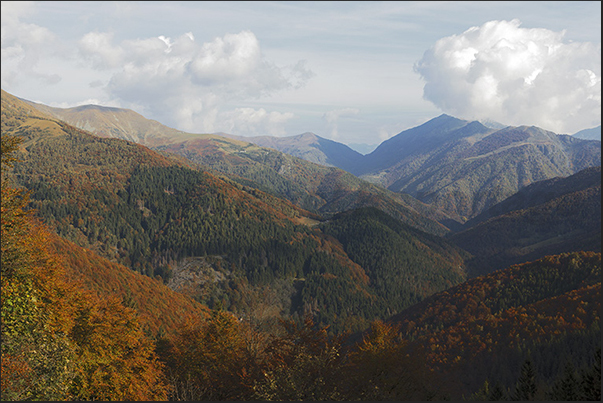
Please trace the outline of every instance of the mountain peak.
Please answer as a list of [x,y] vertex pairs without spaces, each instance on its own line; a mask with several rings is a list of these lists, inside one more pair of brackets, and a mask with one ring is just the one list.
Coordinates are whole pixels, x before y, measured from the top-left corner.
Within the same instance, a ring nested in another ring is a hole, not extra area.
[[111,112],[124,112],[129,111],[131,110],[114,107],[103,106],[95,104],[86,104],[88,105],[83,105],[71,108],[74,111],[78,112],[82,112],[90,110],[95,110]]
[[317,141],[322,138],[315,134],[311,132],[307,132],[294,136],[290,138],[295,139],[303,141]]

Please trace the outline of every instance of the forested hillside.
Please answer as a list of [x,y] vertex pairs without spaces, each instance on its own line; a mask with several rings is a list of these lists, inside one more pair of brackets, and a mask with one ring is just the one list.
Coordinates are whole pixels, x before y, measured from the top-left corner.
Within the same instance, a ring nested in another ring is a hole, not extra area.
[[338,214],[329,221],[319,226],[323,232],[334,237],[340,241],[349,257],[363,267],[373,288],[383,297],[384,309],[391,314],[415,303],[439,289],[445,289],[464,280],[466,276],[463,267],[464,252],[448,243],[439,237],[422,232],[400,222],[380,210],[373,208],[364,208]]
[[[496,384],[510,398],[522,364],[529,359],[537,371],[536,383],[540,389],[540,399],[547,400],[544,391],[563,376],[566,363],[576,369],[594,367],[596,351],[601,348],[600,310],[601,292],[601,254],[591,252],[577,252],[548,257],[533,262],[515,266],[474,279],[428,298],[387,321],[392,324],[398,324],[403,337],[423,346],[427,352],[425,357],[432,367],[448,373],[462,385],[458,392],[474,391],[487,381],[492,389]],[[600,358],[599,354],[599,391],[600,395]]]
[[[248,143],[209,135],[152,149],[126,140],[96,136],[49,115],[2,91],[2,305],[2,398],[8,400],[414,400],[601,400],[601,342],[600,167],[591,167],[572,175],[534,183],[464,225],[466,230],[443,238],[449,231],[437,222],[450,219],[409,196],[396,195],[335,168],[324,167]],[[522,141],[546,149],[549,135],[535,128],[511,128],[493,133],[474,124],[472,134],[457,132],[465,123],[443,117],[430,126],[451,123],[451,131],[434,129],[428,138],[437,142],[453,133],[464,141],[467,160],[475,161],[504,154]],[[560,139],[591,165],[596,142]],[[112,128],[137,133],[136,125]]]
[[[130,110],[89,105],[76,108],[64,109],[28,102],[31,106],[79,128],[100,136],[131,140],[159,151],[166,151],[202,165],[206,170],[225,175],[242,184],[254,187],[290,201],[304,209],[325,215],[360,207],[371,206],[379,208],[399,219],[423,230],[442,235],[450,230],[439,223],[451,221],[448,216],[430,207],[408,195],[391,192],[368,183],[338,169],[325,167],[269,148],[257,147],[244,137],[186,133],[175,130],[143,117]],[[300,148],[311,153],[317,152],[317,147],[322,150],[318,158],[306,158],[312,162],[325,163],[351,170],[360,155],[341,144],[306,134],[292,139],[257,139],[261,146],[277,148],[275,142],[281,144],[284,152]],[[294,144],[287,148],[287,141]],[[299,144],[298,137],[303,144]]]
[[546,203],[556,198],[570,193],[582,191],[591,187],[600,186],[601,180],[601,166],[597,166],[587,168],[567,177],[558,177],[536,182],[523,188],[515,194],[486,210],[482,213],[464,224],[462,229],[467,229],[472,227],[491,218],[503,215],[515,211],[522,210]]
[[[137,281],[118,267],[55,236],[31,214],[26,213],[27,193],[14,188],[5,174],[15,161],[13,155],[19,144],[19,138],[2,136],[2,210],[1,221],[2,261],[1,292],[2,372],[1,393],[4,400],[124,400],[131,401],[170,400],[347,400],[354,396],[371,398],[407,396],[419,399],[438,396],[430,386],[430,375],[420,364],[399,374],[404,376],[405,384],[384,394],[380,392],[381,381],[378,369],[370,367],[372,363],[384,356],[411,363],[417,358],[407,356],[403,346],[380,346],[378,326],[374,343],[370,338],[351,351],[344,348],[341,337],[328,337],[325,327],[316,327],[308,316],[300,325],[290,320],[283,322],[281,331],[264,333],[248,322],[220,309],[213,310],[210,315],[182,315],[178,310],[178,299],[169,301],[170,293],[156,296],[148,285],[154,280]],[[152,303],[167,303],[179,319],[167,332],[154,335],[142,326],[139,315],[147,310],[139,306],[140,297],[146,298]],[[121,300],[112,295],[125,285],[131,293]],[[135,306],[139,313],[125,305]]]
[[[159,400],[167,398],[167,390],[162,371],[163,367],[154,351],[154,342],[144,333],[155,324],[149,317],[161,310],[154,307],[153,313],[144,308],[140,310],[148,315],[145,321],[140,320],[135,310],[124,306],[117,290],[97,293],[90,292],[65,271],[63,249],[50,245],[55,236],[31,214],[26,212],[27,192],[13,187],[5,172],[15,163],[13,154],[19,143],[17,138],[10,138],[2,135],[2,208],[1,223],[2,263],[1,290],[2,378],[1,391],[3,400]],[[166,289],[162,295],[164,302],[177,311],[183,308],[192,314],[204,312],[181,296],[169,300],[176,294]],[[115,277],[117,271],[108,267],[100,283]],[[143,280],[139,285],[144,292],[159,289]],[[83,281],[95,282],[94,274],[88,278],[84,272]],[[148,296],[150,302],[160,302],[152,292]],[[132,281],[131,289],[137,289],[136,281]],[[155,316],[155,321],[164,322],[163,318]],[[128,273],[130,280],[135,278],[134,273]],[[81,256],[87,252],[75,251]]]
[[[566,178],[558,178],[536,183],[529,186],[466,224],[468,229],[450,236],[448,240],[474,255],[468,262],[469,276],[475,276],[504,268],[512,264],[533,260],[552,254],[576,251],[601,251],[601,167],[592,167]],[[488,216],[492,217],[482,222]]]
[[[387,294],[369,282],[364,268],[352,259],[335,238],[326,236],[314,225],[321,219],[286,201],[251,187],[195,169],[165,154],[161,155],[142,146],[121,140],[96,137],[59,121],[48,118],[21,121],[24,114],[12,105],[28,106],[6,97],[3,101],[3,135],[16,134],[25,141],[17,155],[22,161],[16,164],[11,174],[16,183],[31,191],[31,207],[36,209],[38,215],[60,235],[107,258],[153,278],[157,276],[173,287],[182,285],[170,281],[184,260],[193,257],[207,257],[216,262],[207,278],[197,282],[203,289],[216,275],[229,281],[213,281],[214,289],[207,292],[189,288],[189,295],[212,307],[218,304],[241,315],[258,312],[261,295],[275,295],[280,309],[272,315],[294,315],[299,318],[306,312],[319,312],[320,323],[330,325],[333,332],[348,329],[359,330],[372,320],[398,310],[387,305]],[[423,291],[412,298],[403,295],[404,307],[421,297],[462,281],[462,257],[443,254],[435,250],[425,258],[436,271],[454,271],[456,275],[444,274],[444,281],[421,277],[412,285]],[[46,125],[38,130],[30,129],[40,122]],[[408,262],[402,262],[401,268],[410,267]]]
[[183,156],[214,172],[226,175],[233,180],[289,200],[304,209],[325,215],[367,206],[380,208],[396,218],[425,231],[440,235],[446,234],[450,230],[440,223],[450,219],[445,215],[407,195],[394,193],[362,180],[340,169],[318,165],[274,150],[258,147],[248,143],[235,143],[231,140],[223,140],[191,140],[180,143],[155,147],[155,149]]
[[514,194],[520,189],[532,183],[551,178],[568,176],[588,167],[601,165],[601,141],[588,141],[565,135],[560,135],[535,127],[507,127],[499,130],[488,128],[478,122],[468,122],[444,114],[419,126],[404,131],[384,142],[374,151],[365,157],[353,173],[363,178],[382,185],[394,191],[407,193],[428,204],[441,210],[462,223],[476,216],[486,209]]

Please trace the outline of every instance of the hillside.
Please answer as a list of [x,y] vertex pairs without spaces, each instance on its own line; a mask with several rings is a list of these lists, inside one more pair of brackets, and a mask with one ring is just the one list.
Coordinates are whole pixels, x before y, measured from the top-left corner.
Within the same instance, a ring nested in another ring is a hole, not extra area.
[[61,237],[54,235],[49,239],[53,252],[62,257],[62,262],[67,278],[72,282],[77,283],[80,288],[91,292],[103,299],[117,297],[124,305],[137,311],[143,327],[153,335],[163,335],[170,334],[189,317],[199,316],[203,317],[209,313],[208,308],[191,298],[170,289],[159,279],[154,279],[137,273],[122,265],[108,260]]
[[515,211],[530,208],[550,201],[563,195],[584,190],[593,187],[600,186],[601,180],[601,166],[594,166],[596,167],[587,168],[567,177],[558,177],[536,182],[521,189],[515,194],[486,210],[482,213],[464,224],[463,228],[467,229],[472,227],[491,218]]
[[[130,110],[97,106],[86,106],[64,109],[28,102],[32,106],[83,130],[91,130],[94,135],[130,140],[192,161],[217,174],[225,175],[244,185],[254,187],[290,201],[304,209],[325,215],[356,208],[370,206],[379,208],[399,219],[423,230],[440,235],[447,234],[451,220],[448,216],[408,195],[391,192],[361,180],[338,169],[312,163],[300,158],[295,158],[274,149],[253,145],[244,137],[183,133],[146,119]],[[317,160],[334,164],[353,160],[360,155],[344,145],[312,135],[302,135],[283,140],[267,137],[259,140],[271,146],[277,143],[290,144],[290,149],[298,149],[297,140],[302,140],[301,148],[310,152],[302,157],[308,157],[317,153]]]
[[132,110],[94,105],[86,105],[70,108],[57,108],[25,100],[21,100],[47,115],[94,134],[101,137],[124,139],[147,146],[168,142],[177,139],[183,140],[190,138],[190,134],[165,126],[156,121],[147,119]]
[[446,215],[405,194],[397,194],[362,180],[340,169],[322,166],[270,149],[228,139],[221,140],[191,140],[180,143],[156,147],[156,150],[184,157],[215,173],[226,175],[233,180],[246,186],[250,186],[286,199],[306,210],[328,216],[335,213],[361,207],[377,207],[398,219],[424,231],[440,235],[446,234],[450,230],[440,222],[446,223],[449,219]]
[[[187,166],[140,145],[118,139],[99,138],[58,120],[34,120],[47,126],[34,131],[26,110],[15,108],[18,102],[7,96],[2,97],[3,137],[15,134],[24,139],[11,177],[20,185],[31,191],[31,205],[42,219],[60,235],[80,246],[150,277],[158,276],[176,289],[183,284],[169,282],[182,274],[180,269],[189,258],[206,258],[211,268],[199,284],[204,288],[213,282],[213,290],[192,290],[191,296],[210,306],[218,305],[240,314],[260,313],[261,295],[274,294],[280,308],[274,315],[302,315],[309,309],[324,312],[322,319],[336,332],[351,326],[357,330],[387,311],[387,303],[380,291],[367,282],[365,269],[348,257],[339,241],[323,234],[315,225],[321,218],[288,202],[256,189]],[[321,297],[325,289],[338,290],[329,296],[346,302],[333,306]],[[444,271],[451,269],[444,263],[435,250],[432,265]],[[418,288],[435,291],[444,288],[444,282],[435,287],[420,283]],[[212,277],[229,281],[212,281]]]
[[3,400],[41,400],[46,401],[69,400],[165,400],[169,393],[162,366],[155,351],[155,339],[172,334],[190,318],[203,321],[208,310],[199,304],[170,290],[158,281],[136,274],[122,266],[113,264],[59,237],[27,210],[28,192],[16,187],[8,174],[17,162],[15,155],[21,139],[2,134],[2,168],[1,263],[2,373],[1,391]]
[[440,238],[415,229],[397,220],[375,208],[364,208],[337,214],[328,222],[318,225],[322,231],[340,241],[349,257],[363,267],[371,285],[386,302],[385,311],[392,313],[403,309],[442,289],[446,289],[464,280],[466,275],[463,269],[464,252]]
[[466,224],[470,228],[450,236],[448,240],[474,255],[473,259],[467,262],[470,276],[480,275],[518,263],[537,259],[550,254],[587,250],[601,252],[601,167],[592,167],[566,178],[558,178],[534,183],[494,207]]
[[537,371],[537,383],[550,384],[557,377],[562,375],[566,363],[569,359],[575,368],[590,367],[596,351],[600,344],[601,253],[577,252],[546,257],[537,261],[514,266],[474,279],[428,298],[388,320],[388,324],[399,324],[402,337],[425,347],[429,364],[449,375],[461,385],[457,393],[477,390],[487,379],[491,386],[500,385],[503,389],[512,388],[518,377],[520,368],[529,355]]
[[559,135],[534,127],[508,127],[498,130],[489,128],[478,122],[470,122],[442,115],[422,125],[405,131],[384,142],[374,151],[362,159],[362,163],[353,173],[365,179],[382,185],[394,191],[407,193],[430,205],[443,211],[460,222],[464,222],[515,193],[520,189],[534,182],[560,176],[568,176],[590,166],[601,166],[600,142],[581,140],[571,136]]

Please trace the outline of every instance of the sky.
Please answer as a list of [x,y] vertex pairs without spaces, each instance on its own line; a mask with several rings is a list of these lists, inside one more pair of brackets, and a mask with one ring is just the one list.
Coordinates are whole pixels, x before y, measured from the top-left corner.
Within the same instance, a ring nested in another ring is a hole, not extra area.
[[494,121],[506,125],[533,125],[564,135],[601,125],[601,1],[483,1],[455,2],[336,1],[200,2],[184,1],[99,2],[71,1],[15,2],[1,1],[1,89],[21,98],[61,108],[90,104],[128,108],[168,126],[192,133],[227,133],[244,136],[292,136],[307,132],[347,144],[376,144],[444,113],[461,119]]

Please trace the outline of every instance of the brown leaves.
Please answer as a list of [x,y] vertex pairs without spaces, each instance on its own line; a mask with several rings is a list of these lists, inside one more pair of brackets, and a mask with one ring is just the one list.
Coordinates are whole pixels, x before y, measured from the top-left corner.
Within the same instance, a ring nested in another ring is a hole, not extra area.
[[77,386],[73,392],[78,399],[91,400],[162,400],[166,398],[165,389],[162,382],[162,366],[155,356],[153,343],[144,335],[134,311],[124,307],[117,298],[109,298],[92,304],[82,303],[78,310],[71,336],[77,347],[77,357],[78,365],[74,382]]

